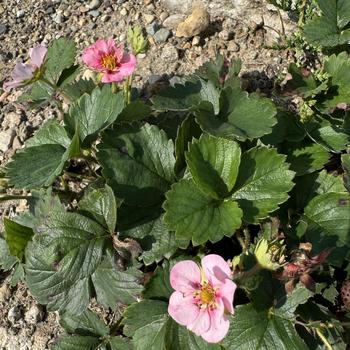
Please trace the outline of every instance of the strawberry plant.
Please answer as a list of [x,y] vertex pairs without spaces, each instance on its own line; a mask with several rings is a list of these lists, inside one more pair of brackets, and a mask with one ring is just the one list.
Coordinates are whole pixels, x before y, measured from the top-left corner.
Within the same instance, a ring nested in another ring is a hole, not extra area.
[[[26,198],[29,211],[4,220],[4,232],[0,238],[0,264],[3,270],[11,270],[13,285],[23,279],[34,297],[50,311],[57,311],[66,334],[53,345],[54,350],[87,349],[152,349],[157,350],[218,349],[346,349],[349,339],[350,157],[350,128],[348,78],[349,56],[344,52],[325,57],[320,70],[315,73],[291,64],[285,80],[270,96],[245,92],[241,85],[239,60],[228,64],[220,55],[215,62],[207,63],[191,75],[145,99],[132,84],[137,54],[146,50],[147,46],[140,29],[129,31],[130,50],[102,38],[82,53],[83,63],[95,73],[91,79],[82,78],[82,66],[76,64],[76,48],[72,41],[62,38],[55,40],[48,49],[41,46],[30,51],[31,61],[16,66],[11,81],[5,82],[4,89],[25,87],[20,102],[33,109],[52,104],[60,113],[60,118],[47,120],[14,156],[1,173],[2,200]],[[305,26],[305,35],[313,43],[332,47],[346,42],[346,3],[334,0],[327,5],[319,0],[322,15]],[[92,309],[93,302],[111,312],[115,322],[106,325]],[[324,25],[326,41],[317,38],[315,27]],[[334,13],[335,2],[344,7],[340,14]],[[13,195],[8,189],[25,190],[21,195]]]

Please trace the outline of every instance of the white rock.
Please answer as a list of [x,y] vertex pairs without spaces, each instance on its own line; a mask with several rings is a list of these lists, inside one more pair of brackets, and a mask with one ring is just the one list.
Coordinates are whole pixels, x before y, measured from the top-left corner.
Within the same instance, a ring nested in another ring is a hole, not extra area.
[[0,152],[1,150],[4,154],[10,148],[15,135],[15,131],[12,129],[7,129],[9,130],[1,131],[0,134]]
[[33,305],[25,314],[25,321],[28,323],[33,324],[37,324],[37,323],[42,321],[44,316],[44,312],[43,308],[39,305]]
[[93,0],[88,4],[88,8],[91,10],[94,10],[98,8],[101,4],[100,0]]
[[181,14],[174,14],[170,16],[164,20],[163,25],[165,27],[172,30],[176,30],[176,29],[181,22],[185,19],[185,15]]

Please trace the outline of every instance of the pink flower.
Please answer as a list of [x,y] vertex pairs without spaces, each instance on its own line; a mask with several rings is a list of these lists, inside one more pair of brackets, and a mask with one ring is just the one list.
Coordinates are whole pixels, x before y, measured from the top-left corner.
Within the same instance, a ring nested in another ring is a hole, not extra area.
[[175,291],[171,296],[169,301],[168,312],[173,319],[210,343],[216,343],[221,341],[227,333],[229,328],[229,321],[226,316],[226,313],[234,314],[233,303],[233,299],[236,288],[236,284],[230,279],[231,273],[230,268],[223,258],[215,254],[211,254],[204,257],[201,261],[202,266],[200,268],[195,262],[188,260],[182,261],[178,263],[171,269],[170,276],[170,281],[171,285]]
[[41,67],[44,61],[47,52],[47,48],[43,45],[38,46],[30,49],[29,54],[30,58],[28,63],[21,62],[16,64],[13,71],[11,76],[13,80],[8,82],[4,82],[3,87],[4,91],[9,91],[13,88],[24,85],[34,78],[35,78]]
[[136,67],[136,57],[133,55],[125,52],[123,45],[117,47],[113,39],[103,40],[105,39],[98,39],[96,43],[87,48],[84,52],[82,58],[86,65],[93,69],[103,73],[102,78],[102,83],[118,82],[122,81],[126,77],[132,74]]

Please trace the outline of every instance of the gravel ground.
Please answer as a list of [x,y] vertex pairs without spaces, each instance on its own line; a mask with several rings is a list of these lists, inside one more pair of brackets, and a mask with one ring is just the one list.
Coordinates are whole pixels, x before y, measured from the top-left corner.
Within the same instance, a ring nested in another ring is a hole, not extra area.
[[[197,24],[191,22],[186,37],[176,37],[176,26],[191,14],[192,0],[79,0],[0,0],[0,86],[7,79],[17,59],[26,59],[29,48],[40,43],[48,44],[52,39],[62,36],[73,37],[80,51],[92,43],[98,38],[112,37],[121,42],[126,40],[126,28],[135,24],[145,27],[150,45],[147,55],[138,55],[138,68],[135,80],[137,85],[151,88],[163,81],[192,72],[206,61],[214,57],[219,53],[224,54],[228,59],[240,57],[243,61],[243,73],[246,78],[246,87],[250,90],[268,91],[273,85],[273,79],[294,59],[289,50],[275,50],[267,48],[278,42],[279,37],[275,30],[282,27],[276,9],[262,0],[202,0],[210,16],[210,23],[200,23],[202,31],[198,36],[195,30]],[[23,285],[11,287],[8,281],[8,276],[0,271],[0,350],[43,350],[48,348],[61,332],[55,314],[46,312],[44,308],[37,304]],[[27,111],[15,101],[21,92],[15,91],[9,95],[3,94],[0,88],[0,166],[4,165],[32,134],[45,120],[56,117],[55,111],[48,108],[42,111]],[[0,217],[12,216],[26,208],[26,202],[14,202],[0,203]],[[288,14],[282,13],[287,34],[295,31],[295,23],[289,19]]]

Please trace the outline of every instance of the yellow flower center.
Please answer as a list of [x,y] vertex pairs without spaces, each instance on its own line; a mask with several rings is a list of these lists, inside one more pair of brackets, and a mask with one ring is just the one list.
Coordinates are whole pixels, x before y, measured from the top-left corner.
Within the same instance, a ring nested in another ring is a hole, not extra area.
[[118,68],[119,64],[116,59],[114,55],[110,54],[103,56],[101,61],[103,67],[107,69],[108,70],[112,71],[116,68]]
[[206,284],[203,284],[201,289],[199,292],[199,296],[201,300],[201,303],[204,305],[214,306],[215,302],[215,294],[216,294],[214,289],[210,284],[204,283]]

